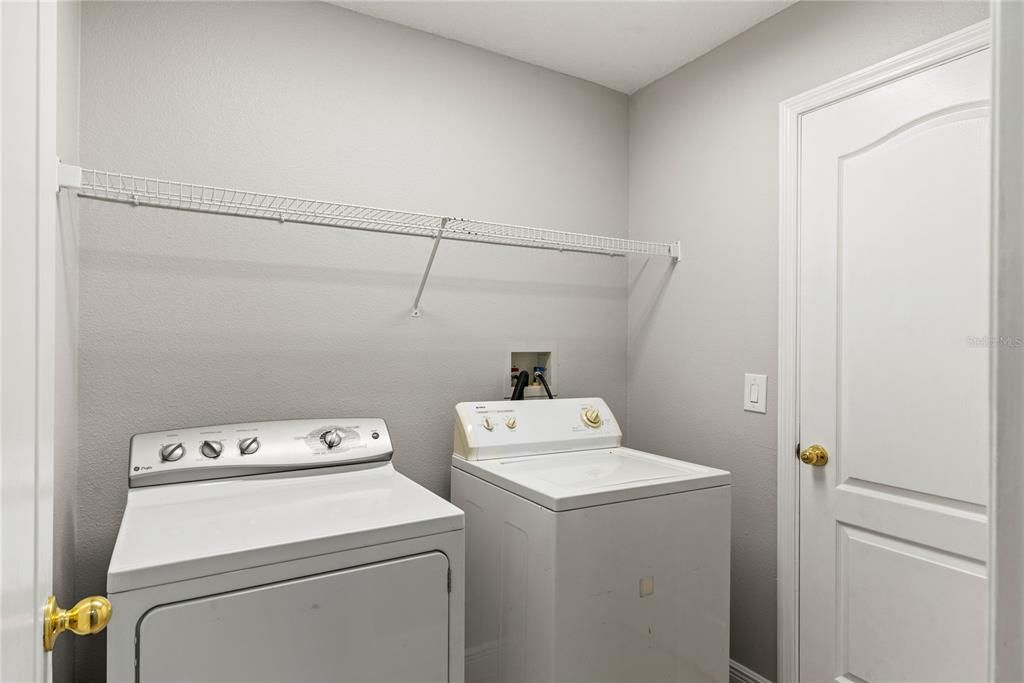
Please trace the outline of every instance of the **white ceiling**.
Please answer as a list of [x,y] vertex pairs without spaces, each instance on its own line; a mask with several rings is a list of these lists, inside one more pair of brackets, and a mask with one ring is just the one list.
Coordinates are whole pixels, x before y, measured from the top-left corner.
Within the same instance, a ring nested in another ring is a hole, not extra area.
[[596,83],[630,94],[712,49],[792,4],[795,0],[664,0],[660,1],[528,0],[334,0],[334,4],[365,14],[458,41]]

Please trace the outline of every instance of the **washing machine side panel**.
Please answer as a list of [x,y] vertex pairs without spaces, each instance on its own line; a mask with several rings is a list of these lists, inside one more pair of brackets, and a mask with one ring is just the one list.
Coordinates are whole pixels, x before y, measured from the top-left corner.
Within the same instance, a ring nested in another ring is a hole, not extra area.
[[342,681],[354,683],[445,683],[448,679],[448,560],[443,554],[437,552],[160,607],[146,614],[139,627],[139,679],[142,683],[219,682],[237,680],[260,683],[287,681]]
[[451,592],[448,596],[448,666],[450,683],[464,683],[464,593],[465,583],[464,534],[462,530],[270,565],[131,591],[109,594],[113,609],[113,617],[106,631],[107,647],[107,683],[136,683],[136,643],[144,617],[161,606],[216,595],[333,572],[345,568],[355,567],[437,551],[446,557],[452,573]]
[[722,487],[567,511],[558,513],[555,644],[556,661],[555,680],[612,683],[724,682],[728,681],[731,487]]
[[466,514],[466,680],[475,683],[550,683],[554,681],[554,591],[555,513],[460,470],[452,468],[452,502]]

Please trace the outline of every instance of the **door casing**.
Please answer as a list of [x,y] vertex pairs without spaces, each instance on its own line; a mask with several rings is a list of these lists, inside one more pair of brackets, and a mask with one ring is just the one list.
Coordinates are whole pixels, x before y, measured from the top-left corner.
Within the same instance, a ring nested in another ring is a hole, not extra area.
[[51,680],[50,658],[42,646],[42,610],[52,589],[55,386],[55,355],[57,246],[56,181],[57,6],[55,0],[36,0],[18,3],[0,3],[0,140],[0,213],[3,233],[0,237],[0,371],[0,576],[5,598],[0,605],[0,679],[42,683]]
[[799,359],[799,197],[798,193],[800,128],[802,116],[832,103],[912,74],[990,47],[992,26],[987,20],[796,96],[780,104],[779,317],[777,484],[778,515],[777,519],[778,681],[799,681],[799,505]]
[[997,295],[992,316],[998,338],[1011,340],[996,346],[992,381],[995,392],[994,440],[995,450],[990,470],[992,495],[990,517],[990,679],[1000,681],[1024,681],[1024,652],[1020,646],[1024,631],[1024,547],[1020,532],[1024,518],[1024,499],[1020,494],[1024,477],[1024,428],[1019,416],[1024,408],[1024,351],[1015,343],[1024,329],[1024,146],[1024,4],[1017,2],[993,2],[993,191],[994,251],[993,268]]

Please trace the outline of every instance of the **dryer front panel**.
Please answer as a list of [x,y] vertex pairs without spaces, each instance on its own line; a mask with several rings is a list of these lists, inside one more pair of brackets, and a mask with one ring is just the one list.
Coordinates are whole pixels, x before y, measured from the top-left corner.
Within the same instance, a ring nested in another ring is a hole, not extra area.
[[158,607],[145,614],[138,628],[138,682],[143,683],[220,683],[231,681],[278,683],[282,681],[333,681],[341,683],[441,683],[449,680],[449,561],[443,553],[429,553]]

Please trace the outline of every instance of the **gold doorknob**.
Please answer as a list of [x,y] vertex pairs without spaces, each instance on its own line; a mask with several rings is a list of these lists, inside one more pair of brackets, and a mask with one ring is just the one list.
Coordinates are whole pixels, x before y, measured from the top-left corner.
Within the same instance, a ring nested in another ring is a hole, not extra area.
[[829,457],[827,450],[822,445],[814,444],[801,452],[799,457],[802,462],[809,465],[820,467],[827,464]]
[[57,637],[67,629],[77,635],[91,635],[101,632],[107,625],[110,620],[112,612],[112,605],[105,597],[97,596],[88,597],[80,601],[68,611],[59,607],[54,596],[49,596],[43,615],[43,645],[45,651],[52,651]]

